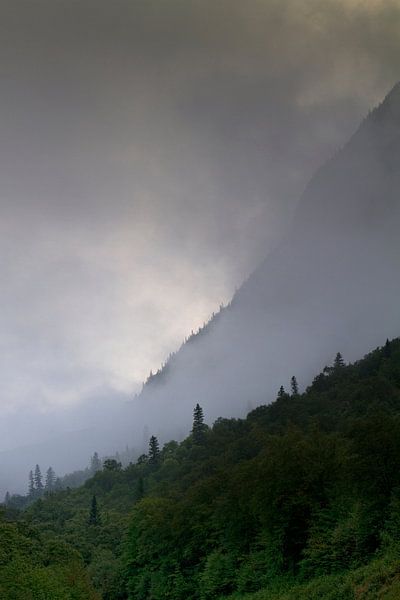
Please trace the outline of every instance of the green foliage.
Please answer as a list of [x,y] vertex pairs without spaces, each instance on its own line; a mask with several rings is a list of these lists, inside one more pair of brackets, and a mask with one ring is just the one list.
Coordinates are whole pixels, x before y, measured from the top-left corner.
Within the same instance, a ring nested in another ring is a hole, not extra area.
[[[105,460],[103,469],[92,468],[93,475],[81,488],[54,491],[33,503],[23,515],[24,523],[6,523],[0,550],[0,566],[7,582],[20,570],[19,580],[26,598],[73,598],[63,595],[64,567],[77,574],[80,587],[90,590],[88,576],[103,600],[215,600],[226,597],[258,600],[363,599],[399,597],[400,517],[400,340],[393,340],[353,365],[346,365],[339,354],[302,395],[295,378],[291,378],[291,396],[282,387],[275,403],[254,409],[245,419],[218,419],[210,429],[204,423],[202,408],[196,405],[191,435],[181,443],[169,442],[160,450],[157,438],[151,438],[148,454],[124,469],[116,459]],[[85,591],[75,598],[95,597]],[[21,566],[24,555],[31,558]],[[26,527],[22,536],[18,527]],[[101,507],[100,522],[97,501]]]
[[89,520],[88,518],[89,525],[93,525],[95,526],[99,525],[101,521],[97,503],[96,495],[93,495],[89,514]]
[[150,438],[149,443],[149,453],[148,455],[149,459],[149,463],[154,466],[159,464],[160,458],[160,452],[158,440],[156,436],[152,435]]
[[7,600],[95,600],[99,598],[90,583],[78,553],[71,547],[43,536],[38,530],[30,528],[22,523],[15,524],[3,521],[0,524],[0,598]]
[[199,404],[197,403],[194,409],[193,414],[193,424],[191,433],[194,444],[200,445],[204,443],[206,438],[205,437],[206,432],[208,428],[204,422],[204,417],[203,410]]
[[204,568],[201,573],[199,580],[200,596],[201,600],[210,600],[219,596],[225,595],[233,590],[236,571],[236,561],[233,555],[225,553],[220,550],[217,550],[210,553],[207,557]]

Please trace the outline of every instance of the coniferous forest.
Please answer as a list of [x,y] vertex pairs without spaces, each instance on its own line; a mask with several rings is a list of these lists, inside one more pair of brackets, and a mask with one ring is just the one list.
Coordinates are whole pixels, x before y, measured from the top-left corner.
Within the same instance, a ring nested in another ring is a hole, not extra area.
[[346,365],[340,354],[302,391],[295,376],[285,386],[284,382],[274,403],[256,408],[243,419],[219,419],[211,426],[207,426],[201,405],[194,406],[192,431],[181,443],[171,441],[162,447],[154,434],[150,439],[148,453],[124,469],[117,460],[109,459],[79,488],[53,489],[54,472],[48,472],[47,487],[38,499],[32,498],[24,510],[19,510],[9,496],[2,508],[0,527],[0,598],[18,600],[124,600],[209,600],[226,598],[255,600],[338,599],[395,599],[400,597],[400,338],[387,342],[356,363]]

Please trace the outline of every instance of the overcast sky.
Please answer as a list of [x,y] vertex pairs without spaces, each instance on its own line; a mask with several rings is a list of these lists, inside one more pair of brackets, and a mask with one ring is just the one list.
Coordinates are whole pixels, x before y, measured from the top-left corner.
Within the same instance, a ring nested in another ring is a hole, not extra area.
[[400,5],[398,0],[125,0],[0,0],[0,203],[1,353],[0,368],[2,412],[33,408],[39,411],[78,402],[104,389],[132,394],[153,370],[232,293],[289,226],[295,203],[312,172],[346,141],[370,107],[380,101],[400,76]]

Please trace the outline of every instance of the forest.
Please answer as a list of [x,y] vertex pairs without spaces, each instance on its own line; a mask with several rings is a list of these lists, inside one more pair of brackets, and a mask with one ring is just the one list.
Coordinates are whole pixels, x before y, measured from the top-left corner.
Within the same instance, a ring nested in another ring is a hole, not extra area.
[[97,462],[91,476],[80,487],[53,487],[54,472],[47,473],[50,482],[37,498],[32,490],[23,507],[8,496],[0,511],[0,598],[6,600],[199,600],[225,599],[270,600],[321,599],[339,600],[384,598],[388,600],[400,597],[400,338],[387,342],[354,364],[346,364],[340,354],[301,392],[295,376],[280,388],[274,403],[257,407],[243,419],[220,418],[209,427],[200,405],[194,407],[192,430],[182,442],[171,441],[160,447],[157,437],[151,435],[148,452],[124,468],[116,458]]

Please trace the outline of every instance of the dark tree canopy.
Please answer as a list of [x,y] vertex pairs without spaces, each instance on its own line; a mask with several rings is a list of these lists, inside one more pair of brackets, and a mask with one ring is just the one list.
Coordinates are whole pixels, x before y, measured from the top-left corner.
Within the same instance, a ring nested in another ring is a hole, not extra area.
[[160,453],[159,444],[158,440],[156,436],[152,435],[150,438],[149,443],[149,451],[148,455],[150,464],[154,465],[158,464],[158,463],[160,459]]
[[281,385],[278,392],[278,398],[282,398],[286,396],[286,393],[284,387]]
[[292,376],[291,381],[291,387],[292,395],[297,396],[299,392],[298,384],[297,380],[295,376]]
[[41,492],[43,490],[43,486],[41,470],[39,465],[37,464],[36,464],[34,476],[35,488],[38,492]]
[[93,495],[92,497],[88,521],[90,525],[99,525],[101,521],[99,512],[98,508],[96,495]]
[[207,430],[207,426],[204,422],[204,415],[202,407],[197,403],[194,409],[193,414],[193,423],[191,432],[193,440],[195,444],[202,444],[205,438],[205,434]]
[[121,470],[122,466],[121,463],[114,459],[105,459],[103,463],[103,469],[107,471],[117,471]]
[[340,352],[338,352],[335,357],[334,364],[334,369],[336,370],[341,368],[345,366],[345,363],[343,358]]
[[[55,556],[53,543],[59,541],[60,556],[71,551],[75,563],[79,555],[99,594],[88,596],[77,592],[74,597],[84,600],[105,599],[170,600],[254,598],[246,594],[260,590],[256,597],[281,600],[283,589],[291,600],[309,600],[313,598],[398,597],[398,570],[400,547],[400,339],[390,341],[390,356],[383,345],[355,364],[328,367],[297,398],[281,389],[277,401],[252,410],[245,419],[219,418],[205,433],[206,444],[195,445],[192,432],[183,442],[167,442],[160,452],[157,438],[152,436],[149,452],[152,462],[146,455],[122,469],[113,458],[78,489],[64,489],[40,496],[35,488],[25,505],[29,528],[36,525],[51,545],[45,553],[36,542],[29,549],[37,564]],[[18,561],[9,574],[0,560],[0,598],[4,579],[8,575],[12,591],[15,585]],[[2,509],[7,516],[24,504],[13,495]],[[196,425],[202,431],[204,424],[201,406],[195,408]],[[49,576],[52,582],[57,575],[50,563]],[[99,506],[107,508],[106,517],[99,514]],[[0,550],[3,524],[0,517]],[[31,597],[25,592],[15,600]],[[49,591],[45,598],[57,597]],[[72,597],[59,595],[60,600]]]

